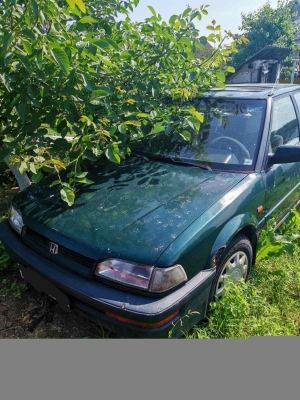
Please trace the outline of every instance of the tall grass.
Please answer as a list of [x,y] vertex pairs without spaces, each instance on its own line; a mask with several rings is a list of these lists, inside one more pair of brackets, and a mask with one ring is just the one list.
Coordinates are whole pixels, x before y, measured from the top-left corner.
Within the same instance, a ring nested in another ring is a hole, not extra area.
[[[199,324],[186,334],[185,338],[238,338],[243,339],[255,336],[300,336],[300,249],[299,245],[300,219],[298,212],[293,212],[289,220],[276,236],[270,229],[268,242],[269,250],[264,252],[264,258],[256,264],[247,283],[243,282],[228,287],[225,295],[219,302],[211,304],[211,311],[206,321]],[[269,233],[265,231],[264,236]]]

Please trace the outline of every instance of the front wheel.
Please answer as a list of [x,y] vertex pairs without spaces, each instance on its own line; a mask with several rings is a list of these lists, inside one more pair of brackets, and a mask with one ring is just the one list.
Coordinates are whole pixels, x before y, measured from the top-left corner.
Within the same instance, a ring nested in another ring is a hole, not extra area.
[[220,298],[224,295],[226,286],[231,282],[236,283],[241,279],[247,280],[251,269],[252,264],[253,252],[251,244],[249,240],[246,236],[239,234],[230,242],[220,260],[217,269],[216,276],[212,285],[210,295],[210,301],[214,301]]

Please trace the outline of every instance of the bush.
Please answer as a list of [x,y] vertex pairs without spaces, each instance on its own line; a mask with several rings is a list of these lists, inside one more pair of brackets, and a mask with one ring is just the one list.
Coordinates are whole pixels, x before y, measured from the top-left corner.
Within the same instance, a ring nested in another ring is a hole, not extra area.
[[17,186],[17,183],[14,177],[14,176],[6,164],[2,161],[0,163],[0,187],[4,189],[5,189],[9,188],[13,186]]

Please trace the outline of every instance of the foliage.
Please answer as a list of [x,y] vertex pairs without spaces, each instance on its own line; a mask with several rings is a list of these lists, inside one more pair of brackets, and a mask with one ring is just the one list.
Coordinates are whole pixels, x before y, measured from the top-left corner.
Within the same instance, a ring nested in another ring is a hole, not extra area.
[[[1,241],[0,242],[0,273],[6,269],[7,267],[8,262],[10,259],[10,258],[6,252],[3,245]],[[0,221],[1,223],[4,218],[2,217],[0,217]]]
[[5,188],[13,186],[16,186],[16,182],[14,177],[13,175],[5,163],[0,161],[0,188]]
[[261,232],[257,248],[256,263],[268,257],[272,256],[276,256],[280,255],[284,253],[292,254],[295,248],[295,245],[299,245],[300,233],[300,216],[298,210],[292,210],[290,216],[288,220],[280,230],[279,228],[279,233],[277,235],[274,230],[275,224],[274,220],[269,221],[268,224],[267,229]]
[[7,278],[3,278],[1,283],[2,287],[3,287],[5,292],[7,293],[11,292],[15,298],[20,299],[22,295],[22,294],[27,288],[27,284],[24,282],[19,282],[15,279],[12,280]]
[[0,273],[6,269],[7,267],[8,262],[10,259],[10,258],[6,252],[4,248],[2,243],[0,241]]
[[281,235],[274,239],[271,233],[271,224],[264,234],[264,238],[269,237],[260,246],[260,256],[247,284],[242,281],[236,285],[231,285],[226,288],[226,295],[219,301],[211,305],[211,311],[208,319],[192,329],[185,337],[190,338],[249,338],[255,336],[288,336],[299,335],[300,323],[299,299],[300,295],[300,249],[299,245],[300,229],[300,217],[297,211],[293,211],[289,219],[281,228]]
[[[233,66],[237,67],[267,45],[271,45],[290,48],[292,53],[295,49],[294,39],[297,31],[297,28],[295,24],[291,19],[291,10],[293,3],[286,0],[278,0],[277,8],[273,10],[269,2],[266,3],[256,11],[248,13],[242,13],[242,23],[239,28],[242,32],[243,36],[248,39],[248,42],[237,44],[238,53],[233,54]],[[236,39],[240,35],[235,35]]]
[[[47,0],[0,0],[0,6],[3,11],[0,15],[0,124],[0,160],[10,154],[10,162],[17,165],[21,173],[28,172],[35,183],[43,178],[43,171],[53,171],[57,173],[62,199],[71,205],[74,201],[76,185],[90,183],[82,169],[82,160],[87,159],[94,161],[103,156],[118,164],[130,151],[130,144],[138,138],[163,131],[175,138],[180,135],[188,140],[192,130],[198,130],[203,117],[191,106],[184,105],[186,101],[213,86],[223,87],[226,72],[233,72],[232,67],[226,67],[229,54],[235,51],[235,41],[225,45],[229,33],[221,34],[221,28],[214,20],[207,26],[208,36],[202,36],[193,23],[207,15],[207,5],[194,10],[188,7],[179,15],[173,15],[167,23],[149,6],[151,16],[141,23],[132,22],[127,14],[138,4],[139,0],[88,1],[76,0],[57,1]],[[196,57],[196,52],[206,47],[209,42],[214,50],[204,57]],[[67,179],[62,179],[60,174],[68,165],[72,170]],[[55,132],[62,137],[54,141],[46,135]],[[123,15],[123,20],[117,21],[117,15]],[[65,140],[67,136],[73,136],[73,141]]]

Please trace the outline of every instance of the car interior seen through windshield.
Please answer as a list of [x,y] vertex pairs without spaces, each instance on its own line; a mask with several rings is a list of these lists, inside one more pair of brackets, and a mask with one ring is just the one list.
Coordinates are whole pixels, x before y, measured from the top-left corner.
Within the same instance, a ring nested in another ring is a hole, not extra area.
[[198,132],[190,130],[191,137],[188,141],[181,137],[176,140],[172,140],[172,136],[163,132],[150,139],[145,138],[137,142],[132,146],[132,150],[136,153],[144,154],[145,156],[163,159],[163,158],[191,162],[208,165],[212,168],[230,170],[252,170],[256,159],[261,137],[261,132],[264,119],[266,104],[264,100],[244,100],[201,99],[197,105],[193,104],[198,112],[202,113],[204,117],[203,121]]

